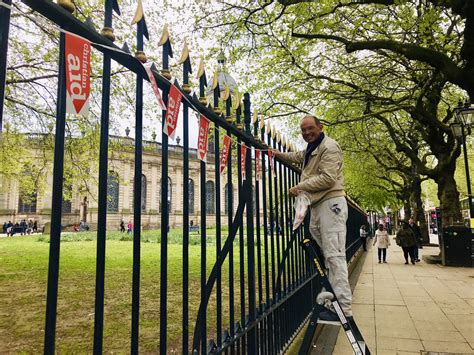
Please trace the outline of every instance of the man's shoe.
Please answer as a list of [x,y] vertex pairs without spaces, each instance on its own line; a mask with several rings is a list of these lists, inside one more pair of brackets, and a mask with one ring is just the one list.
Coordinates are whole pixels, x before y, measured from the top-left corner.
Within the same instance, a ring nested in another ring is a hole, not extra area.
[[325,310],[321,312],[320,313],[318,319],[318,323],[325,324],[337,325],[341,325],[339,318],[336,313],[329,310]]
[[416,259],[416,262],[420,262],[420,259]]
[[383,261],[383,263],[387,263],[387,261]]

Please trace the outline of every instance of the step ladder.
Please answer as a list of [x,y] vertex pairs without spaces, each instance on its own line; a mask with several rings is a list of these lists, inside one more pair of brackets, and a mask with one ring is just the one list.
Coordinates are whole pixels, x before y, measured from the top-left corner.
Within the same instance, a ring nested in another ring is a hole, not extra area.
[[319,275],[320,283],[326,291],[318,295],[312,313],[304,338],[299,351],[299,355],[305,355],[309,354],[313,339],[316,329],[320,312],[326,310],[326,306],[331,304],[338,316],[341,325],[352,347],[354,354],[359,355],[370,355],[370,352],[353,318],[347,319],[344,314],[335,294],[330,284],[316,250],[316,242],[311,238],[303,240],[302,244],[308,256],[313,262]]

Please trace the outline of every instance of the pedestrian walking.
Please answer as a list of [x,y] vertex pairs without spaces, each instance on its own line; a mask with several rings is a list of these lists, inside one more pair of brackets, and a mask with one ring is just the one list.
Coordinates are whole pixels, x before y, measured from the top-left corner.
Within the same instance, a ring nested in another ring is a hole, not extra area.
[[404,255],[405,260],[405,264],[408,264],[408,256],[409,256],[412,264],[415,264],[416,261],[414,253],[414,250],[416,246],[416,239],[414,234],[410,228],[408,223],[404,220],[402,223],[402,228],[397,232],[396,237],[396,243],[402,248]]
[[390,240],[389,235],[383,224],[380,224],[378,229],[375,234],[374,243],[373,241],[373,246],[377,246],[378,258],[378,263],[387,263],[386,258],[387,254],[387,250],[388,248],[391,244]]
[[125,224],[123,218],[120,223],[120,231],[121,233],[125,232]]
[[414,254],[415,260],[416,262],[420,262],[419,255],[419,251],[422,247],[422,236],[420,227],[415,223],[413,218],[410,218],[408,223],[409,223],[410,228],[414,234],[416,239],[416,245],[414,249]]

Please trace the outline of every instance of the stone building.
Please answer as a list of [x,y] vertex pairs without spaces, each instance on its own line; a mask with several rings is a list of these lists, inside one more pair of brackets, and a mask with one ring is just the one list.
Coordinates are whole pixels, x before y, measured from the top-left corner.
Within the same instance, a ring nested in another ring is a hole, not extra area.
[[[183,147],[179,145],[169,145],[168,184],[169,222],[171,227],[181,226],[183,218],[183,198],[189,198],[189,219],[196,225],[200,223],[200,202],[202,197],[206,199],[207,226],[215,225],[216,205],[215,207],[216,195],[220,193],[222,224],[227,225],[228,196],[227,173],[219,174],[221,190],[216,192],[214,161],[214,155],[208,152],[206,168],[206,196],[201,196],[200,179],[200,164],[195,149],[189,149],[189,196],[183,197]],[[111,137],[124,141],[130,148],[116,154],[109,155],[108,198],[107,230],[118,230],[122,219],[126,225],[129,220],[133,221],[133,192],[134,164],[133,139],[126,137]],[[35,193],[27,202],[22,200],[18,181],[8,181],[0,175],[1,184],[5,187],[0,191],[0,222],[8,221],[19,222],[23,219],[37,221],[40,228],[51,221],[53,175],[52,177],[52,167],[44,177],[46,182],[44,191]],[[144,141],[142,172],[142,228],[147,229],[159,228],[161,219],[161,169],[162,165],[161,152],[161,143]],[[72,201],[63,201],[62,225],[67,229],[83,220],[93,229],[97,227],[98,205],[98,187],[95,179],[89,192],[80,192],[77,187],[72,186]],[[234,213],[237,208],[237,168],[234,159],[233,172]]]

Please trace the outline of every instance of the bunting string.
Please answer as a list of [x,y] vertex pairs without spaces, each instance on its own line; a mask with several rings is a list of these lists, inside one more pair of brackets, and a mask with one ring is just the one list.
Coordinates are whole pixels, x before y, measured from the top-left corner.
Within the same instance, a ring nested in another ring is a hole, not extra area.
[[[147,63],[146,66],[131,54],[119,48],[113,46],[105,45],[101,43],[90,41],[79,35],[73,32],[68,31],[56,25],[54,25],[58,31],[63,33],[72,35],[83,39],[87,41],[92,45],[96,47],[100,47],[105,49],[126,55],[136,60],[143,66],[146,73],[153,86],[149,73],[156,75],[165,80],[169,80],[158,72],[151,69],[153,63]],[[234,138],[230,137],[231,142],[239,145],[245,149],[252,149],[258,150],[261,152],[267,152],[270,160],[273,160],[271,156],[271,149],[259,149],[252,147],[247,146],[244,142],[239,142]],[[200,116],[199,110],[193,103],[188,96],[183,93],[176,85],[172,84],[171,83],[171,87],[174,87],[178,90],[182,97],[195,112]],[[0,0],[0,6],[1,6],[10,10],[13,12],[19,12],[10,5]],[[156,96],[162,109],[166,110],[164,103],[156,93],[156,88],[153,88]],[[225,129],[214,126],[214,129],[216,129],[220,132],[227,134]],[[176,78],[173,82],[177,83]]]

